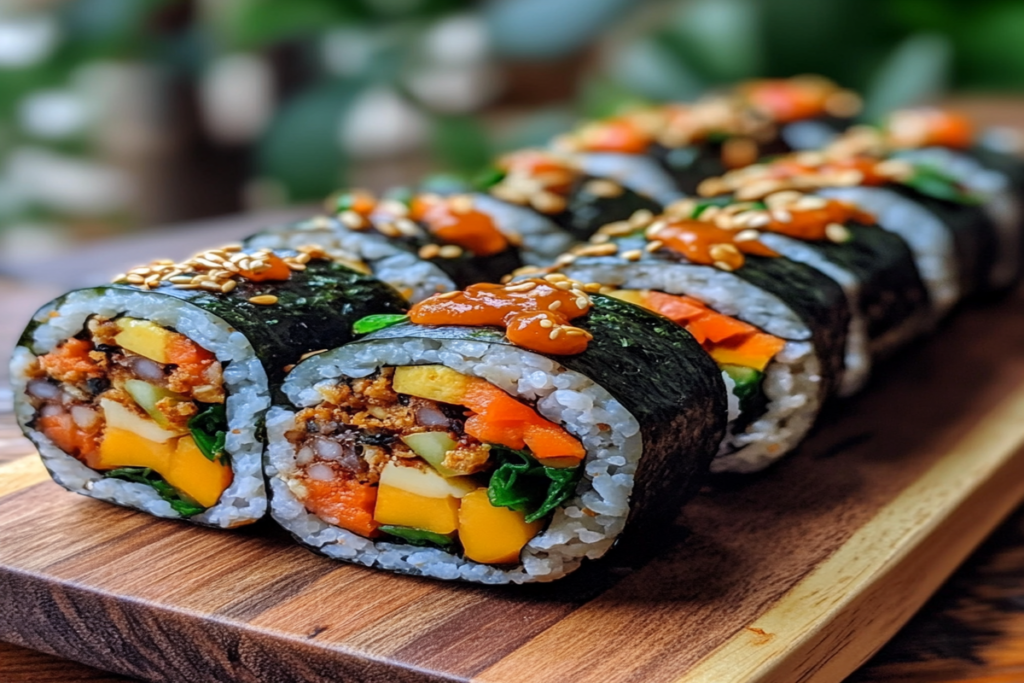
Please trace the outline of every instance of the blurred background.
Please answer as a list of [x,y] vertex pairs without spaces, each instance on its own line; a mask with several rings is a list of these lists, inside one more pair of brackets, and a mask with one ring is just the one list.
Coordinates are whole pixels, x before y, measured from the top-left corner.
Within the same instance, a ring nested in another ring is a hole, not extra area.
[[0,0],[0,255],[7,259],[72,248],[76,242],[141,228],[248,210],[315,202],[341,184],[378,188],[414,182],[427,172],[474,174],[496,151],[544,141],[582,117],[600,116],[637,102],[692,98],[709,88],[743,78],[819,72],[866,94],[868,116],[948,93],[1010,94],[1024,89],[1024,2],[1013,0],[563,0]]

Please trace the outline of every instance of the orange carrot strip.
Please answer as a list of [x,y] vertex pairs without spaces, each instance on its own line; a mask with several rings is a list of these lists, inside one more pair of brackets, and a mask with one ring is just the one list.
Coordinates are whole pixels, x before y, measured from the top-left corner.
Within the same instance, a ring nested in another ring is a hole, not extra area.
[[377,496],[377,488],[367,484],[362,484],[353,479],[335,479],[328,481],[305,479],[304,484],[308,493],[303,501],[308,510],[321,517],[337,519],[337,525],[366,537],[376,536],[379,524],[372,518]]

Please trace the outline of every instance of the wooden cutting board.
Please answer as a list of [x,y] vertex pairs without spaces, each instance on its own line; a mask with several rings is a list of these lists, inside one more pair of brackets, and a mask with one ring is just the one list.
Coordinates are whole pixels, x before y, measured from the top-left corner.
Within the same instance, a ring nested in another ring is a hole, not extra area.
[[860,397],[834,406],[799,453],[760,476],[716,481],[683,511],[670,535],[650,541],[660,549],[652,558],[631,557],[591,568],[576,578],[545,586],[494,589],[416,579],[333,562],[298,548],[268,523],[238,532],[218,532],[155,519],[65,492],[51,482],[33,456],[0,466],[0,639],[140,678],[181,681],[553,681],[799,682],[841,680],[885,642],[1024,495],[1024,298],[1016,298],[961,312],[936,337],[882,366],[872,386]]

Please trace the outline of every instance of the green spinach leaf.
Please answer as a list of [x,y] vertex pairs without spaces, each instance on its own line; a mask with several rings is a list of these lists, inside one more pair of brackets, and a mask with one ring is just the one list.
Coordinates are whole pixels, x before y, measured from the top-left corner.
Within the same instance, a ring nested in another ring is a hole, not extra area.
[[454,534],[450,535],[446,535],[426,530],[409,527],[390,525],[383,525],[378,529],[383,533],[400,538],[412,545],[423,546],[438,546],[446,550],[454,548],[455,540]]
[[404,314],[374,314],[362,318],[355,322],[353,326],[354,333],[359,334],[365,334],[389,327],[407,320],[408,316]]
[[219,461],[223,464],[228,464],[228,457],[225,450],[227,423],[225,407],[221,404],[210,404],[189,420],[188,427],[197,446],[206,458],[212,461]]
[[182,494],[171,486],[162,476],[150,468],[130,467],[125,467],[112,470],[106,473],[106,477],[119,479],[151,486],[163,500],[167,501],[175,511],[185,518],[204,512],[206,508]]
[[488,488],[488,497],[492,505],[526,513],[525,518],[528,523],[543,518],[571,496],[582,473],[582,466],[571,468],[558,468],[546,467],[537,462],[528,451],[494,447],[491,452],[499,464],[492,475]]
[[913,175],[902,182],[907,186],[927,196],[942,200],[963,204],[975,205],[982,203],[983,199],[976,194],[964,189],[955,180],[940,169],[927,165],[915,165]]

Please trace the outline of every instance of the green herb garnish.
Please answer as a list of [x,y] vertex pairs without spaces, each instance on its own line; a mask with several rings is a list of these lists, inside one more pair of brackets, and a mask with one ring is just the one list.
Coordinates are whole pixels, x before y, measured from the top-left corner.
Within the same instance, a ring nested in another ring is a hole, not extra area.
[[473,177],[472,182],[473,187],[479,190],[484,191],[488,190],[502,181],[506,177],[506,172],[496,167],[489,167]]
[[901,183],[927,196],[942,200],[963,204],[975,205],[982,203],[983,199],[976,194],[966,190],[952,177],[939,169],[928,165],[914,165],[914,174]]
[[544,517],[566,500],[574,491],[583,468],[579,466],[572,468],[553,468],[540,465],[528,451],[496,447],[491,450],[492,456],[499,465],[492,475],[488,488],[488,498],[492,505],[527,513],[525,519],[528,523]]
[[447,535],[437,533],[426,530],[409,527],[389,525],[383,525],[378,528],[383,533],[400,538],[412,545],[421,546],[437,546],[447,550],[452,548],[455,544],[455,534]]
[[205,457],[211,461],[219,461],[223,464],[228,465],[228,457],[225,449],[226,441],[227,423],[225,407],[220,404],[211,404],[190,419],[187,425],[197,446]]
[[404,314],[376,314],[365,316],[354,323],[353,330],[355,334],[365,334],[392,326],[407,320],[408,316]]
[[125,467],[112,470],[105,473],[106,477],[119,479],[151,486],[163,500],[167,501],[175,511],[185,518],[204,512],[205,508],[170,485],[161,475],[150,468],[130,467]]
[[735,200],[730,196],[724,196],[707,199],[705,199],[698,202],[693,210],[692,218],[696,219],[707,209],[713,206],[722,207],[729,205]]

